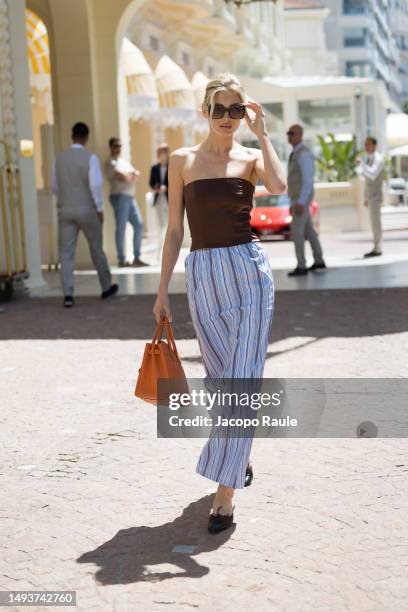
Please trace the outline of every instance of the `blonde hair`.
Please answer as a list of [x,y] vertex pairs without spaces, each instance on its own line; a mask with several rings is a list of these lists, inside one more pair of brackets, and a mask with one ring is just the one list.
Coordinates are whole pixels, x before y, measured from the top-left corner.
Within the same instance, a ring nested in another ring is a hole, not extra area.
[[231,73],[222,73],[218,75],[213,79],[208,82],[206,86],[204,99],[202,107],[206,111],[210,105],[210,116],[212,115],[214,104],[214,96],[219,91],[231,91],[237,94],[241,100],[242,104],[246,102],[246,97],[241,83],[237,77]]

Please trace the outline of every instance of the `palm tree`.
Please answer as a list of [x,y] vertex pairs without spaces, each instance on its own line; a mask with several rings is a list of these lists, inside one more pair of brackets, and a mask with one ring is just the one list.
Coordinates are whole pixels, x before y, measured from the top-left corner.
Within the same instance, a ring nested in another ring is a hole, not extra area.
[[323,178],[330,182],[349,181],[356,176],[357,158],[362,154],[357,148],[357,144],[355,136],[349,141],[345,142],[337,140],[333,133],[329,132],[327,137],[320,135],[317,136],[321,148],[322,156],[316,159],[318,168]]

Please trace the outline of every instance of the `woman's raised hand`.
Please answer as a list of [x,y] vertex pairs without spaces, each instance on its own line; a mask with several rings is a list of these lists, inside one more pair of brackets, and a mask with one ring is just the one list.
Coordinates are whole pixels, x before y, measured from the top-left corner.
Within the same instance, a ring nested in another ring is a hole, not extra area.
[[265,119],[265,114],[260,104],[252,100],[247,100],[246,106],[255,113],[255,117],[250,119],[248,112],[246,112],[245,117],[248,126],[254,134],[258,137],[262,136],[266,132]]

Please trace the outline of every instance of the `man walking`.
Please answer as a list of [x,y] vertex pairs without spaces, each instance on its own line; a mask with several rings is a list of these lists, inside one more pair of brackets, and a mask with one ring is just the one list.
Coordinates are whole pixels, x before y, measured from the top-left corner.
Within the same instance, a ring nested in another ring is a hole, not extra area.
[[149,184],[154,192],[153,206],[156,212],[156,219],[158,230],[158,242],[157,247],[158,259],[161,260],[161,253],[164,240],[165,231],[168,223],[168,167],[170,150],[167,143],[161,143],[157,149],[157,153],[158,163],[153,165],[151,168]]
[[[306,275],[309,270],[313,271],[326,268],[319,239],[316,231],[313,226],[309,208],[314,196],[314,157],[312,152],[303,142],[303,128],[299,125],[292,125],[287,132],[288,141],[293,147],[289,160],[288,175],[288,193],[291,203],[290,211],[292,216],[291,229],[291,235],[294,242],[297,260],[297,267],[287,274],[289,276],[297,276]],[[314,258],[314,264],[307,269],[305,259],[304,246],[305,239],[309,240]]]
[[92,260],[97,271],[102,290],[101,298],[106,298],[115,294],[118,290],[118,284],[111,284],[111,275],[107,259],[102,246],[103,202],[102,188],[103,180],[98,157],[90,152],[85,148],[89,137],[89,127],[83,123],[76,123],[72,129],[72,146],[59,154],[56,159],[52,174],[52,190],[57,197],[58,215],[59,239],[62,279],[64,294],[64,307],[72,307],[74,303],[73,295],[74,291],[74,270],[75,252],[79,231],[83,231],[88,243]]
[[129,162],[120,156],[122,147],[122,143],[118,137],[109,139],[110,157],[106,162],[105,167],[106,176],[110,184],[110,194],[109,198],[114,211],[116,226],[115,237],[118,262],[119,267],[124,267],[130,265],[126,262],[124,248],[126,227],[128,222],[133,226],[133,261],[131,265],[138,267],[150,265],[140,259],[141,244],[144,226],[141,213],[135,197],[135,182],[140,174]]
[[374,246],[372,250],[364,255],[365,258],[382,255],[382,235],[381,210],[383,195],[382,191],[384,176],[384,157],[376,150],[377,144],[377,140],[371,136],[366,138],[364,146],[367,154],[366,161],[360,159],[361,172],[365,178],[365,206],[368,206],[373,234],[374,242]]

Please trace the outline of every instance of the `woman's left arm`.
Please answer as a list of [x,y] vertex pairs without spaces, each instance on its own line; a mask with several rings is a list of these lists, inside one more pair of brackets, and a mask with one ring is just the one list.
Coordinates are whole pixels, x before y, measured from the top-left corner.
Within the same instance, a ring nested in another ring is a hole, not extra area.
[[270,140],[267,132],[264,119],[265,115],[260,104],[253,101],[249,101],[245,104],[255,113],[254,119],[250,119],[247,112],[245,118],[249,127],[258,138],[260,145],[260,149],[252,149],[256,155],[255,170],[258,177],[263,183],[268,191],[275,195],[283,194],[287,189],[287,184],[282,165]]

